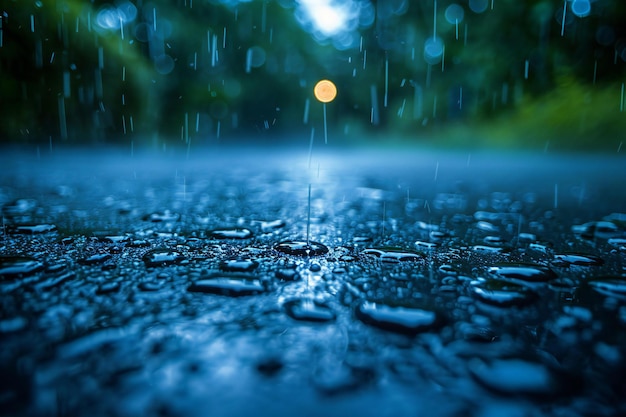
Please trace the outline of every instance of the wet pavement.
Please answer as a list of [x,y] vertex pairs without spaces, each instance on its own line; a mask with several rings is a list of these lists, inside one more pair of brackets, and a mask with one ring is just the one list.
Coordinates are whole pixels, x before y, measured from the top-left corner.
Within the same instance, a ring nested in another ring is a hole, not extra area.
[[30,155],[9,151],[1,153],[0,196],[3,219],[0,264],[0,416],[152,416],[318,415],[410,416],[429,414],[445,416],[612,416],[626,413],[626,337],[626,161],[624,155],[562,155],[547,153],[464,152],[343,149],[312,153],[245,148],[142,155],[114,152],[59,151]]

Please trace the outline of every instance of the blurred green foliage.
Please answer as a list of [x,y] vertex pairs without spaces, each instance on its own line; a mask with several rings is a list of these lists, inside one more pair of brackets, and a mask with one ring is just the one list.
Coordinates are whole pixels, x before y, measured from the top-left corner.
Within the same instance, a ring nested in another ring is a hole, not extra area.
[[[365,140],[473,146],[555,147],[586,149],[614,149],[623,141],[626,130],[623,90],[626,49],[626,1],[595,0],[590,15],[583,17],[573,16],[570,1],[563,24],[563,0],[498,0],[482,13],[471,12],[465,1],[457,1],[466,11],[460,24],[448,23],[445,11],[454,1],[419,1],[386,0],[370,4],[376,12],[376,20],[359,28],[357,44],[339,50],[332,39],[318,39],[299,23],[299,5],[296,1],[141,0],[112,2],[77,0],[4,0],[2,6],[0,61],[0,136],[3,143],[109,143],[142,145],[203,144],[237,140],[307,140],[311,128],[322,131],[322,106],[312,96],[312,87],[319,79],[330,78],[339,88],[338,98],[327,106],[328,125],[335,141],[356,142]],[[424,60],[424,44],[434,31],[445,47],[442,59],[430,65]],[[131,20],[115,10],[133,10],[137,13]]]

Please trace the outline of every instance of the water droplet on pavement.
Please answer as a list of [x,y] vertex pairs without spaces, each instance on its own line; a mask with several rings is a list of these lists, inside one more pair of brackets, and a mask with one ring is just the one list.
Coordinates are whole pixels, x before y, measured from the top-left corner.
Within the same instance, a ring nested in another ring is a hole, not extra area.
[[510,358],[512,359],[497,359],[489,361],[475,360],[470,362],[469,369],[473,377],[480,383],[488,388],[501,394],[510,395],[549,396],[567,392],[572,392],[576,386],[578,381],[574,378],[568,380],[562,375],[540,363],[522,359]]
[[296,280],[300,279],[300,276],[296,269],[284,268],[277,270],[275,273],[276,278],[282,281],[296,281]]
[[420,253],[400,248],[392,247],[382,247],[380,248],[370,248],[363,250],[363,254],[374,256],[379,258],[383,261],[416,261],[421,260],[423,256]]
[[580,266],[598,266],[604,264],[604,260],[597,256],[579,253],[564,253],[562,254],[556,254],[555,257],[554,264],[558,266],[567,266],[571,265]]
[[0,279],[14,279],[29,276],[44,269],[44,264],[36,259],[31,257],[21,256],[0,256]]
[[107,261],[111,259],[111,255],[107,253],[103,254],[94,254],[81,259],[78,262],[83,265],[93,265],[105,263]]
[[4,334],[17,332],[22,330],[27,327],[28,321],[25,317],[14,317],[10,318],[0,319],[0,334]]
[[557,274],[548,267],[543,265],[527,263],[502,263],[488,268],[488,272],[500,278],[507,279],[531,282],[545,282],[557,278]]
[[185,258],[182,254],[176,251],[169,249],[155,249],[147,252],[143,257],[143,259],[147,267],[153,267],[166,266],[178,264],[182,262]]
[[233,259],[231,260],[222,261],[219,266],[220,270],[224,271],[235,272],[249,272],[255,269],[259,266],[258,262],[248,259]]
[[482,281],[476,281],[472,283],[471,294],[477,299],[487,304],[499,307],[526,306],[536,299],[536,294],[528,288],[517,284],[496,280],[484,280]]
[[606,296],[613,297],[620,300],[626,300],[626,278],[622,277],[608,277],[590,281],[589,284],[595,291]]
[[188,292],[195,292],[231,296],[235,297],[240,296],[246,296],[259,294],[265,292],[266,288],[259,279],[251,276],[243,275],[233,275],[225,276],[219,275],[204,279],[198,280],[188,287]]
[[9,230],[11,233],[22,234],[40,234],[53,233],[57,231],[56,226],[51,224],[38,224],[36,225],[21,225],[10,228]]
[[284,241],[277,244],[274,248],[278,251],[285,254],[297,256],[320,256],[326,254],[329,250],[326,246],[322,244],[317,242],[309,241],[292,240],[290,241]]
[[152,292],[157,291],[162,288],[163,284],[162,282],[145,281],[138,284],[138,289],[143,292]]
[[118,282],[110,282],[102,284],[96,289],[96,294],[100,295],[113,293],[119,291],[120,287],[120,283]]
[[305,298],[299,298],[286,301],[283,306],[287,315],[296,320],[318,322],[327,322],[335,319],[335,314],[330,307],[321,301]]
[[501,247],[497,247],[482,245],[476,245],[471,248],[474,252],[488,254],[496,254],[504,252],[504,249]]
[[372,302],[364,301],[357,306],[355,312],[357,318],[367,324],[386,330],[413,335],[422,332],[438,328],[443,322],[442,317],[434,311],[411,307],[393,306]]
[[209,232],[209,237],[216,239],[247,239],[252,237],[253,233],[249,229],[243,228],[233,228],[229,229],[219,229]]
[[583,225],[576,225],[572,226],[572,232],[585,239],[593,240],[595,238],[607,239],[617,237],[621,234],[621,231],[617,224],[607,221],[597,221],[581,224]]

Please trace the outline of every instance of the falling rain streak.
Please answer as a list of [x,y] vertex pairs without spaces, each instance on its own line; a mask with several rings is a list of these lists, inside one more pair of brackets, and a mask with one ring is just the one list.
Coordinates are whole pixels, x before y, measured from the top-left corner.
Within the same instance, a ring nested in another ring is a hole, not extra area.
[[306,98],[305,100],[303,116],[303,124],[308,124],[309,116],[310,101],[309,98]]
[[524,71],[524,79],[528,80],[529,70],[529,61],[527,60],[525,60]]
[[388,105],[388,90],[389,66],[389,62],[387,58],[385,60],[385,84],[384,103],[384,104],[385,109]]
[[217,35],[213,35],[212,37],[211,56],[211,66],[214,67],[217,65],[218,61],[217,39]]
[[436,39],[437,37],[437,0],[433,0],[433,39]]
[[563,37],[565,32],[566,13],[567,11],[567,0],[564,0],[563,8],[563,12],[561,26],[561,37]]
[[384,238],[385,236],[385,232],[386,212],[386,203],[387,202],[383,201],[382,211],[381,228],[381,238],[385,239]]
[[372,84],[370,87],[371,109],[370,119],[370,123],[373,125],[378,125],[379,123],[379,116],[378,101],[376,85]]
[[63,96],[59,94],[58,101],[58,111],[59,117],[60,133],[62,140],[68,140],[67,121],[66,116],[65,101]]
[[441,71],[444,72],[445,68],[445,46],[446,45],[442,46],[441,55]]
[[184,116],[184,137],[185,145],[186,143],[189,147],[189,140],[190,142],[189,135],[189,115],[187,111]]
[[63,85],[64,97],[66,98],[70,98],[71,96],[70,76],[70,72],[68,71],[64,71],[63,74]]
[[308,160],[308,168],[310,171],[311,165],[312,153],[313,149],[314,137],[315,129],[313,128],[311,128],[310,140],[309,141]]
[[554,209],[557,209],[558,207],[558,184],[555,183],[554,188],[554,206],[553,204]]
[[327,123],[327,114],[326,103],[323,103],[323,115],[324,135],[324,139],[326,145],[328,142]]
[[596,84],[597,76],[597,68],[598,62],[596,59],[594,62],[593,79],[593,81],[592,82],[594,86]]
[[306,242],[308,248],[310,245],[310,234],[311,212],[311,185],[309,182],[308,187],[308,194],[307,213],[307,217],[306,238]]

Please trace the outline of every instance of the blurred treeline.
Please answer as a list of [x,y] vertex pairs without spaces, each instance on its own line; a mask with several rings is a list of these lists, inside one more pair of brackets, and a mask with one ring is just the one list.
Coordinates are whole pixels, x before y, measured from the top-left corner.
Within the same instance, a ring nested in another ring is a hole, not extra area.
[[[373,20],[362,19],[344,38],[319,35],[302,24],[302,8],[295,0],[257,0],[246,2],[219,0],[127,0],[123,1],[69,0],[2,0],[0,11],[0,136],[3,143],[107,143],[139,146],[190,145],[241,140],[307,140],[312,128],[322,132],[322,105],[312,96],[313,85],[322,78],[332,79],[340,90],[336,101],[327,104],[328,128],[337,143],[367,140],[458,145],[542,146],[548,142],[561,147],[616,149],[626,136],[626,115],[623,86],[626,81],[626,2],[621,0],[488,0],[486,9],[478,14],[468,6],[477,0],[456,0],[464,12],[460,22],[451,23],[446,13],[453,0],[351,2],[375,13]],[[440,57],[425,59],[424,44],[434,33],[445,46]],[[592,8],[584,17],[573,14],[587,4]]]

